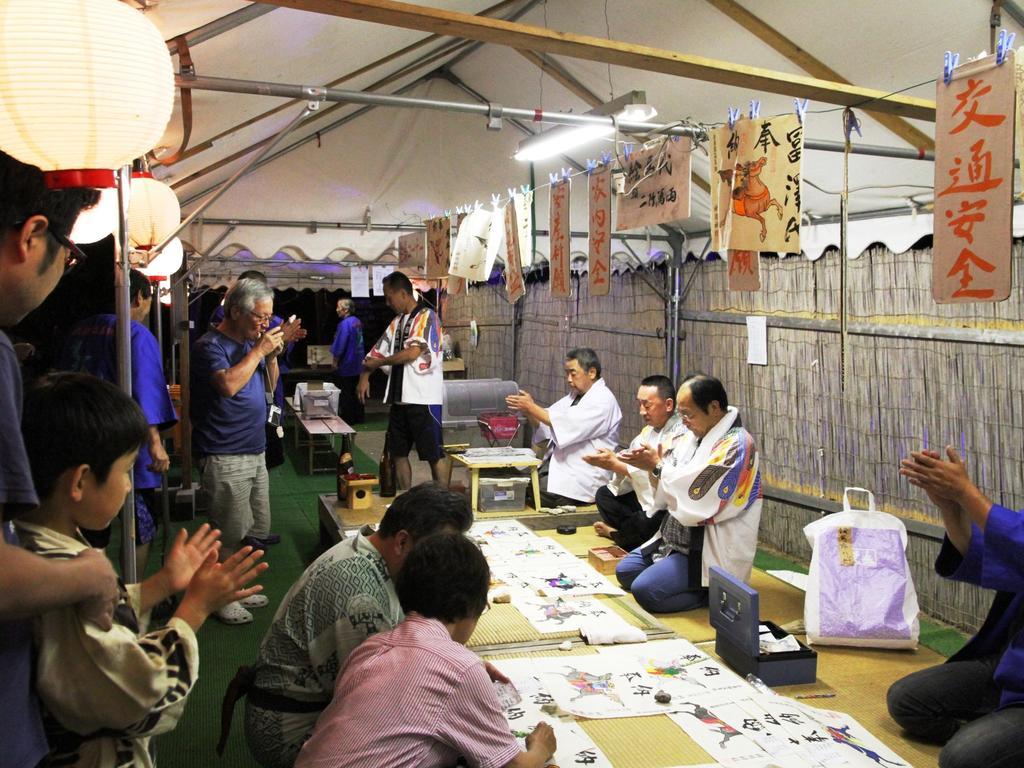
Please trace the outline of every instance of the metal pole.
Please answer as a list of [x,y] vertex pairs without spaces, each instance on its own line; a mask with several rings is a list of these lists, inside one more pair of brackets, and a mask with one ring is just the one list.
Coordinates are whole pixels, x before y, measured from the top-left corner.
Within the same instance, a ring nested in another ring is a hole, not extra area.
[[[131,166],[124,166],[117,173],[119,230],[117,267],[115,273],[116,338],[118,382],[121,389],[128,395],[132,394],[131,356],[130,273],[127,211],[130,188]],[[136,549],[135,542],[136,531],[135,520],[134,477],[121,510],[122,538],[121,556],[122,576],[125,583],[134,583],[138,581],[135,556]]]
[[305,108],[279,133],[260,151],[251,158],[211,195],[207,198],[183,220],[179,226],[160,243],[151,250],[151,258],[160,252],[166,245],[183,231],[197,218],[226,192],[262,158],[275,148],[284,138],[308,116],[319,109],[320,101],[311,100],[319,98],[318,89],[306,89],[302,96],[311,99]]
[[[208,256],[200,254],[198,258],[178,277],[172,283],[172,288],[178,285],[188,278],[193,272]],[[221,242],[235,230],[236,225],[231,225],[205,249],[207,254],[212,253]]]
[[[401,108],[426,109],[477,115],[483,117],[489,116],[494,105],[489,103],[470,103],[372,93],[334,88],[320,88],[300,85],[211,77],[190,76],[178,74],[176,78],[176,85],[193,89],[290,98],[305,98],[322,96],[325,101]],[[700,127],[620,120],[616,123],[611,117],[546,111],[537,109],[502,106],[502,118],[511,121],[522,120],[552,124],[581,126],[590,125],[617,126],[618,130],[630,133],[640,133],[698,138],[704,132]],[[934,152],[911,148],[890,147],[879,145],[853,145],[851,153],[873,156],[934,161]],[[833,152],[844,152],[844,143],[837,141],[805,139],[804,149]]]

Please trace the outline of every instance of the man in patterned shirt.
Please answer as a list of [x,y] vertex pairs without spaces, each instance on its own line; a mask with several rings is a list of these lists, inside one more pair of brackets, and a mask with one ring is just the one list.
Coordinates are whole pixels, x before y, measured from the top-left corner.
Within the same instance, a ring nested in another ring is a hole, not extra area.
[[369,636],[396,626],[404,617],[392,582],[416,542],[435,532],[466,532],[473,521],[465,497],[425,482],[400,495],[387,510],[375,534],[360,533],[337,544],[316,560],[286,595],[261,646],[247,693],[246,737],[251,753],[260,764],[276,768],[292,765],[303,743],[307,740],[318,717],[331,699],[336,677],[351,651]]

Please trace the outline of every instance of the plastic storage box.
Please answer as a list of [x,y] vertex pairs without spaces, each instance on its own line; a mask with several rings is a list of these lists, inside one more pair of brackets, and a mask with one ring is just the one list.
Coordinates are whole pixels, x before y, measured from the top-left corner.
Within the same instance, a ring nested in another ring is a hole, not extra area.
[[727,572],[713,566],[710,570],[709,591],[709,603],[710,623],[716,630],[715,652],[735,671],[741,675],[753,674],[769,686],[793,685],[816,682],[817,653],[801,643],[798,651],[761,654],[759,648],[759,624],[764,623],[776,638],[786,634],[773,623],[759,619],[759,593]]
[[528,477],[519,478],[503,477],[480,477],[479,482],[479,490],[478,507],[480,512],[491,512],[500,511],[517,512],[524,511],[526,507],[527,490],[532,480]]

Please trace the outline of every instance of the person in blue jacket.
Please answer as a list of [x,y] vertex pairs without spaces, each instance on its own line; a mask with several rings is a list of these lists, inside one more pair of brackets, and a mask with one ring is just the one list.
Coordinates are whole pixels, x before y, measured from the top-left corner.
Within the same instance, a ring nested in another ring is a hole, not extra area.
[[1024,514],[991,502],[968,477],[963,461],[952,447],[946,446],[947,462],[935,451],[916,452],[902,462],[900,472],[914,485],[923,489],[941,512],[946,533],[935,567],[942,576],[998,591],[983,626],[964,648],[944,664],[916,672],[894,683],[888,693],[888,707],[892,718],[912,736],[944,745],[939,757],[939,768],[1010,768],[1024,765],[1024,620]]
[[355,314],[355,302],[350,298],[338,299],[336,310],[339,320],[331,347],[335,367],[334,380],[340,391],[338,408],[339,416],[350,425],[362,423],[364,419],[364,406],[357,395],[357,388],[362,371],[365,353],[362,322]]

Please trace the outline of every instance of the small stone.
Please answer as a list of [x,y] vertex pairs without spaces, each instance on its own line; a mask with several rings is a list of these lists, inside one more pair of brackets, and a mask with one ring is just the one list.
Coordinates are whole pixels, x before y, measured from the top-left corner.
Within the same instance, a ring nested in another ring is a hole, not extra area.
[[573,648],[573,644],[571,640],[566,640],[559,644],[558,649],[562,651],[571,651]]
[[511,602],[511,592],[507,589],[497,589],[492,592],[492,602],[495,604],[507,604]]
[[546,714],[551,716],[555,716],[558,711],[558,705],[553,703],[547,704],[541,706],[542,711]]
[[672,698],[670,694],[662,690],[656,692],[654,697],[656,702],[662,704],[666,704],[670,703]]

